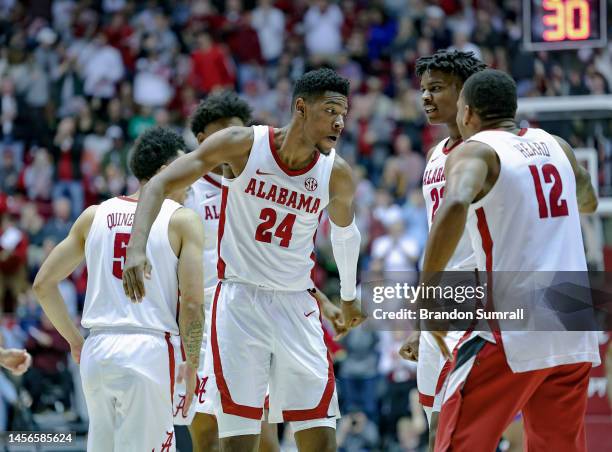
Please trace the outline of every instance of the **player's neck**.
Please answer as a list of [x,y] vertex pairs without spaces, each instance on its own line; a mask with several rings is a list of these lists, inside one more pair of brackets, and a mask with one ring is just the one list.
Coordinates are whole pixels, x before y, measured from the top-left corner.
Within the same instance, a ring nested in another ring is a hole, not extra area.
[[492,123],[484,123],[480,129],[480,131],[491,130],[498,130],[505,131],[513,133],[517,133],[520,129],[516,123],[513,119],[506,119],[508,120],[503,120]]
[[318,151],[312,143],[306,142],[297,126],[292,123],[282,129],[275,129],[275,141],[278,154],[283,163],[291,170],[299,170],[308,166],[312,161]]
[[212,173],[218,175],[223,176],[223,166],[219,166],[209,171]]
[[458,127],[455,121],[454,123],[448,123],[447,126],[449,133],[449,141],[446,145],[453,145],[459,141],[463,140]]
[[139,197],[141,192],[141,188],[140,188],[134,193],[126,196],[126,197],[133,200],[139,200]]

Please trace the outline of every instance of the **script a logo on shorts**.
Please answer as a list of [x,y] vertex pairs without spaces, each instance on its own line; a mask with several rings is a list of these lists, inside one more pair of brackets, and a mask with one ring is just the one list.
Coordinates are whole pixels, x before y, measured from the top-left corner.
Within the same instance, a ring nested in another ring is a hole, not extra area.
[[306,189],[309,191],[313,191],[317,189],[318,185],[318,183],[316,179],[312,177],[310,177],[306,179],[304,184]]
[[[164,443],[162,443],[161,447],[160,452],[170,452],[172,449],[174,435],[174,431],[173,430],[168,432],[166,432],[167,437]],[[156,452],[154,448],[152,452]]]

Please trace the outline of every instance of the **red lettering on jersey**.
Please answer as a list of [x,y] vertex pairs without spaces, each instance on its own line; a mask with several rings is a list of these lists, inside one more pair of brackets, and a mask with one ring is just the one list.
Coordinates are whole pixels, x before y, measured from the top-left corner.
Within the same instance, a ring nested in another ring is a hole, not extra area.
[[217,206],[216,205],[212,206],[212,207],[214,214],[214,219],[218,220],[220,217],[220,215],[218,211],[217,210]]
[[307,211],[308,212],[310,212],[311,207],[311,203],[313,199],[312,195],[307,197],[303,194],[300,194],[300,198],[298,206],[297,205],[298,210],[303,209]]
[[111,229],[118,226],[124,226],[131,227],[133,222],[134,217],[134,213],[115,212],[107,215],[107,228]]
[[245,188],[245,193],[249,193],[253,195],[255,195],[256,181],[256,179],[252,178],[251,178],[246,189]]
[[287,207],[290,207],[297,208],[297,193],[294,191],[292,191],[289,198],[288,202],[286,204]]
[[272,202],[276,202],[277,186],[273,184],[272,185],[265,199],[267,200],[271,200]]
[[278,200],[277,198],[277,203],[281,204],[285,204],[287,200],[287,195],[288,197],[289,192],[286,188],[282,188],[281,186],[280,190]]
[[258,191],[256,194],[257,197],[262,199],[264,198],[266,194],[264,190],[265,182],[263,181],[259,181],[259,186]]
[[318,213],[320,205],[320,200],[319,198],[315,198],[315,201],[312,210],[311,209],[310,213]]
[[215,218],[209,206],[205,206],[205,210],[204,208],[205,214],[205,220],[211,220]]

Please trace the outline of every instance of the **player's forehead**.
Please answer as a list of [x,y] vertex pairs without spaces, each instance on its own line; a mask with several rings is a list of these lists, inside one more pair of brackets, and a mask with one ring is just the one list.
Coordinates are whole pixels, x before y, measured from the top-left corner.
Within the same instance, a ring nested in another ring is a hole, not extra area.
[[431,69],[424,72],[422,76],[420,81],[421,87],[428,87],[437,84],[443,85],[445,86],[457,83],[458,81],[458,77],[452,73],[444,71],[437,69]]
[[348,100],[346,96],[342,94],[336,92],[330,91],[326,91],[319,97],[318,101],[321,105],[326,106],[334,106],[341,109],[346,110],[348,109]]

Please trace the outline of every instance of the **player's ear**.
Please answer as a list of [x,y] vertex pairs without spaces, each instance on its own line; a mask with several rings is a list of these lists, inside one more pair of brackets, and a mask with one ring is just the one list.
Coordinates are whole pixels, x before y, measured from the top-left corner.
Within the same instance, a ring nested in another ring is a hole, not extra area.
[[298,97],[295,101],[295,106],[294,104],[296,114],[302,118],[306,117],[305,116],[306,108],[306,104],[303,98],[302,97]]
[[206,136],[204,133],[200,132],[197,133],[196,137],[198,144],[200,144],[205,140]]

